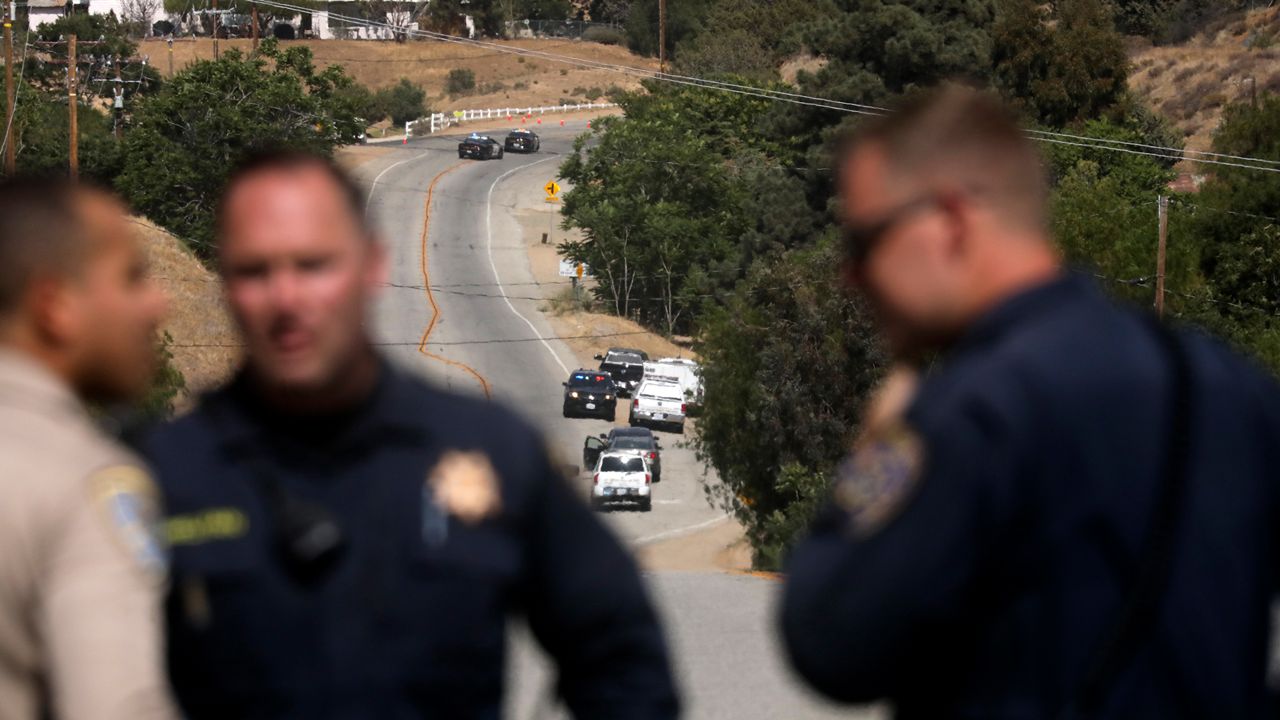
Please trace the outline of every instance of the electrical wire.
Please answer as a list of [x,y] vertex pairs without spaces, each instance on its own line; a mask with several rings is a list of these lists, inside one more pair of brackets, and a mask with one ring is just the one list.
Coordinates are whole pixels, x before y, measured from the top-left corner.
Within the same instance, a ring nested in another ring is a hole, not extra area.
[[[800,105],[865,115],[881,115],[889,112],[888,108],[784,91],[764,89],[741,84],[662,72],[632,66],[595,61],[466,38],[415,28],[399,28],[385,23],[331,13],[330,16],[371,27],[388,27],[411,35],[462,45],[491,48],[497,52],[533,57],[595,70],[602,70],[690,86],[721,90],[738,94]],[[1071,145],[1176,160],[1280,173],[1280,161],[1203,151],[1188,151],[1175,148],[1041,130],[1028,130],[1028,134],[1035,139],[1062,145]],[[308,8],[274,0],[260,0],[260,4],[303,13],[310,12]],[[1150,152],[1128,149],[1124,146],[1142,148]],[[1202,156],[1188,159],[1187,154]]]

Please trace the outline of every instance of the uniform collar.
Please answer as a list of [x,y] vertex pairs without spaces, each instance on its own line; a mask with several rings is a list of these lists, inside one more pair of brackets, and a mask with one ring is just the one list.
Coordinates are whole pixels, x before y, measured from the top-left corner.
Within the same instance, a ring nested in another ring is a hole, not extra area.
[[1045,313],[1063,305],[1098,296],[1099,291],[1091,281],[1075,272],[1064,271],[1060,275],[1048,281],[1017,293],[1001,302],[983,315],[964,333],[952,349],[952,353],[962,352],[972,348],[992,343],[1021,326],[1040,317]]
[[[411,445],[423,444],[429,439],[421,402],[414,402],[422,397],[409,377],[384,359],[379,358],[378,379],[372,394],[350,411],[349,426],[341,433],[334,450],[380,442],[395,441]],[[281,424],[289,422],[289,417],[272,412],[261,405],[245,370],[241,370],[228,385],[206,399],[207,411],[213,414],[222,445],[227,449],[240,449],[251,446],[277,431]],[[298,418],[303,421],[309,419],[305,415]]]
[[86,418],[84,407],[67,383],[42,364],[27,354],[10,348],[0,348],[0,403],[21,405],[46,412],[53,411],[60,414]]

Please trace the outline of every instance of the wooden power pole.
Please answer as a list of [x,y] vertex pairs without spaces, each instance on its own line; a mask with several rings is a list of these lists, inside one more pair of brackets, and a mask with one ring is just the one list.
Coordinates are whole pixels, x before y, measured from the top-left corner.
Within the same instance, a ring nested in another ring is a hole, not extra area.
[[78,179],[78,129],[77,116],[78,94],[77,61],[77,36],[71,33],[68,37],[68,82],[69,116],[69,163],[70,177],[73,181]]
[[259,46],[259,28],[258,7],[256,3],[251,6],[252,40],[252,52],[256,54]]
[[123,83],[120,57],[118,55],[114,57],[115,64],[115,68],[113,108],[113,134],[116,141],[121,140],[122,131],[121,122],[124,104],[124,87]]
[[7,9],[11,7],[6,3],[3,24],[3,37],[5,57],[5,75],[6,99],[5,132],[4,138],[5,150],[4,167],[6,175],[12,176],[16,169],[16,145],[13,135],[14,127],[14,115],[16,107],[16,98],[13,73],[14,60],[13,54],[12,20]]
[[1159,230],[1157,254],[1156,285],[1155,308],[1157,315],[1162,317],[1164,309],[1164,297],[1167,236],[1169,197],[1161,195],[1158,199],[1158,208]]
[[659,49],[660,71],[665,73],[666,69],[666,0],[659,0]]
[[218,4],[217,0],[212,0],[213,18],[212,29],[213,27],[213,54],[215,62],[220,58],[219,45],[219,19]]

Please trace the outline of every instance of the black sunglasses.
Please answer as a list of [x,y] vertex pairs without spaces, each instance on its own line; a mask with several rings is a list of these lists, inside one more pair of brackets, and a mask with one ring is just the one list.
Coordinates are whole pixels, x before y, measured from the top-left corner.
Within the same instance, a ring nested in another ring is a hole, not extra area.
[[900,206],[883,218],[873,223],[861,224],[846,224],[842,229],[842,234],[846,261],[856,266],[861,265],[875,248],[892,229],[915,214],[939,204],[941,200],[935,194],[915,199]]

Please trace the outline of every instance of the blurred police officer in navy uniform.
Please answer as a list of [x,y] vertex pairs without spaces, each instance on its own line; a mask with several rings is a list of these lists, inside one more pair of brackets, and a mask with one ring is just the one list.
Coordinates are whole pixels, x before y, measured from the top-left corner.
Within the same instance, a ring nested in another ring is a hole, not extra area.
[[901,718],[1255,718],[1270,712],[1267,672],[1270,603],[1276,586],[1277,481],[1280,468],[1280,395],[1269,377],[1207,338],[1166,328],[1142,312],[1117,307],[1090,280],[1064,270],[1045,229],[1046,189],[1038,154],[1000,103],[973,91],[949,88],[916,98],[892,115],[866,122],[839,155],[839,177],[848,255],[844,274],[877,315],[897,364],[866,411],[865,425],[835,479],[832,505],[790,557],[781,621],[790,657],[798,672],[825,694],[850,703],[889,698]]
[[219,261],[227,295],[248,350],[244,368],[227,387],[205,397],[195,412],[156,433],[147,444],[167,501],[174,584],[167,603],[169,669],[180,703],[189,718],[498,718],[502,704],[507,620],[522,615],[558,667],[558,693],[579,718],[671,718],[678,714],[665,641],[633,561],[560,477],[537,433],[497,405],[449,394],[405,374],[380,358],[362,326],[372,298],[384,278],[385,254],[363,223],[363,193],[327,159],[283,154],[257,157],[234,173],[218,212]]

